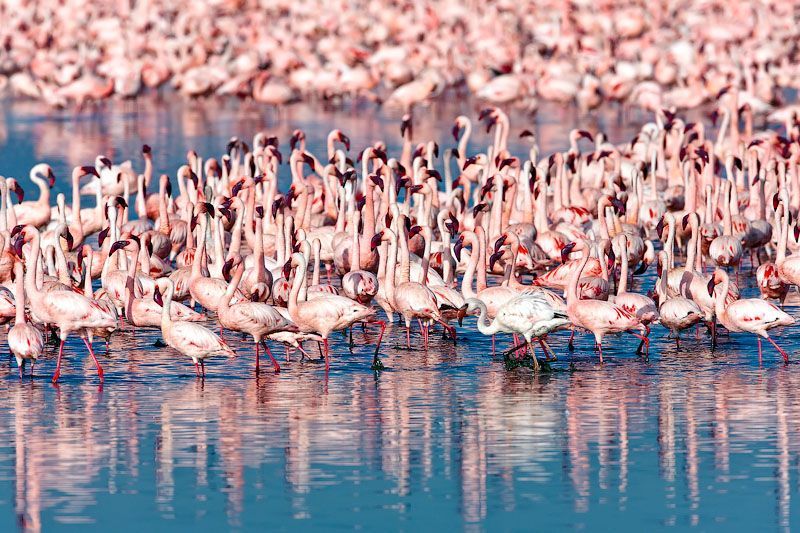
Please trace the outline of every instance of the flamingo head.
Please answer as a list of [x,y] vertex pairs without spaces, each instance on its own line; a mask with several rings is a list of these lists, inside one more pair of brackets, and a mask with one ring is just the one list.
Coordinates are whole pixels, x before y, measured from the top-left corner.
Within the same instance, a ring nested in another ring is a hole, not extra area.
[[525,129],[519,134],[519,138],[529,138],[533,141],[535,137],[534,133],[527,129]]
[[464,246],[464,234],[459,234],[458,238],[455,243],[453,249],[454,256],[457,261],[461,262],[461,252]]
[[10,237],[14,237],[19,234],[20,235],[24,237],[24,232],[25,226],[23,225],[17,225],[11,230],[10,235]]
[[507,239],[507,236],[504,232],[496,241],[494,247],[494,251],[497,252],[505,243]]
[[276,215],[278,211],[285,205],[285,199],[283,196],[279,196],[272,204],[272,216],[274,219]]
[[657,224],[655,229],[659,237],[659,239],[663,239],[663,234],[665,222],[664,223],[664,218],[662,217]]
[[292,264],[291,259],[284,264],[283,269],[283,275],[286,280],[288,280],[289,279],[292,267]]
[[795,241],[798,241],[800,238],[800,227],[799,227],[796,225],[793,230],[794,236]]
[[476,217],[478,213],[488,210],[488,205],[485,203],[478,203],[473,209],[473,217]]
[[297,129],[294,130],[290,139],[290,147],[293,152],[300,142],[305,140],[305,133],[301,130]]
[[237,196],[244,186],[245,184],[245,179],[241,179],[238,181],[232,186],[231,191],[231,196],[233,197]]
[[414,225],[408,229],[408,238],[410,239],[422,232],[422,227],[418,225]]
[[463,320],[467,313],[468,309],[468,304],[465,304],[459,308],[457,313],[457,317],[459,326],[463,326]]
[[157,285],[154,290],[153,296],[153,300],[160,306],[163,307],[163,301],[161,292],[159,287]]
[[490,271],[494,269],[495,264],[502,258],[504,254],[504,250],[501,249],[491,254],[490,258],[489,259],[489,269]]
[[169,180],[167,180],[165,184],[165,192],[166,196],[171,198],[172,196],[172,188],[171,184]]
[[104,156],[103,156],[98,159],[99,161],[104,167],[109,168],[113,165],[110,159]]
[[23,246],[25,241],[24,236],[21,236],[15,240],[11,248],[13,252],[16,256],[21,258],[23,255]]
[[20,184],[16,180],[12,180],[9,189],[16,193],[18,203],[21,203],[24,199],[24,191]]
[[205,213],[211,216],[212,217],[214,217],[215,213],[215,211],[214,207],[211,203],[207,202],[200,202],[198,205],[198,209],[200,213]]
[[351,143],[349,137],[342,132],[341,130],[337,130],[338,135],[337,136],[338,140],[344,144],[347,152],[348,151],[349,151],[351,147]]
[[384,189],[384,183],[383,179],[377,174],[373,174],[369,176],[372,183],[380,188],[381,191],[385,190]]
[[576,242],[570,242],[563,247],[560,252],[561,256],[561,262],[564,263],[569,259],[569,256],[575,248],[577,244]]
[[377,233],[371,238],[370,245],[371,250],[373,251],[378,248],[378,247],[382,241],[383,237],[383,231],[381,231]]
[[478,164],[478,159],[476,156],[472,156],[468,158],[467,158],[464,163],[462,167],[462,170],[464,170],[470,166],[473,165]]
[[67,245],[67,249],[68,251],[73,249],[74,245],[74,238],[71,232],[65,226],[64,232],[61,236],[66,239]]
[[405,138],[407,132],[410,139],[413,133],[412,130],[412,122],[410,114],[405,114],[402,118],[400,129],[401,133],[401,136]]
[[690,213],[687,213],[682,219],[682,228],[684,231],[686,230],[689,223],[690,217]]
[[120,207],[124,208],[122,209],[126,209],[128,208],[128,204],[127,202],[124,198],[120,197],[116,197],[114,202],[115,206]]
[[626,212],[626,208],[625,203],[620,200],[618,197],[613,197],[609,199],[612,206],[613,206],[619,215],[624,215]]
[[462,125],[460,117],[455,119],[455,121],[453,126],[451,130],[452,135],[455,141],[459,141],[459,136]]
[[121,240],[113,243],[109,251],[109,255],[113,255],[116,251],[123,249],[124,249],[130,244],[130,240]]
[[98,245],[102,247],[105,240],[108,236],[110,229],[111,228],[107,226],[98,233]]
[[449,214],[449,220],[445,222],[445,226],[448,231],[451,235],[459,233],[459,221],[451,211]]
[[441,182],[442,181],[442,177],[440,173],[437,170],[433,169],[427,169],[426,171],[428,176],[433,178],[437,181]]
[[152,152],[152,150],[150,146],[146,144],[145,143],[142,147],[142,154],[146,156],[150,155]]
[[231,271],[234,265],[234,257],[230,257],[223,265],[222,270],[222,274],[223,278],[226,282],[230,283],[232,278],[231,275]]

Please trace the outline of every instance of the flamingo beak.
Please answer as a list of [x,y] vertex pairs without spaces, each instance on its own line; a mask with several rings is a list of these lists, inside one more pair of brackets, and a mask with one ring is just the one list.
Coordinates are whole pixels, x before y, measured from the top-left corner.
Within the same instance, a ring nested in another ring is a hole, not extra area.
[[109,255],[113,255],[117,250],[123,249],[131,243],[127,240],[120,240],[122,241],[117,241],[114,243],[112,245],[109,252]]
[[464,304],[464,305],[460,307],[457,313],[457,317],[459,326],[463,326],[463,320],[467,313],[468,305],[469,304]]
[[107,167],[111,167],[113,165],[112,164],[111,160],[106,157],[102,157],[101,156],[100,161],[103,165]]
[[231,196],[233,197],[237,196],[239,192],[240,192],[244,185],[244,179],[240,180],[234,184],[231,190]]
[[230,283],[232,278],[231,277],[231,269],[233,265],[234,259],[230,257],[224,264],[222,268],[222,275],[226,282]]
[[458,122],[456,122],[453,126],[451,130],[452,135],[455,141],[458,141],[459,139],[460,127]]
[[163,307],[163,302],[161,292],[159,288],[160,287],[156,287],[153,294],[153,298],[156,303],[160,306]]
[[500,251],[495,252],[490,256],[489,263],[489,271],[493,270],[495,265],[500,258],[502,258],[504,252],[502,250]]
[[142,153],[145,154],[151,154],[152,150],[150,146],[146,144],[144,144],[142,148]]
[[709,296],[713,296],[714,292],[715,284],[715,277],[712,276],[711,280],[708,283],[707,287],[709,295]]
[[[99,178],[99,174],[94,166],[81,166],[81,172],[85,175],[92,175]],[[55,183],[55,176],[53,176],[51,171],[50,175],[51,179],[51,188]]]
[[572,242],[564,246],[561,251],[561,259],[562,263],[566,263],[569,258],[570,253],[575,249],[576,243]]
[[684,231],[686,230],[689,223],[690,214],[686,214],[682,219],[682,228]]
[[13,237],[21,233],[24,228],[24,225],[17,225],[11,230],[10,235],[10,237]]
[[98,244],[101,248],[103,244],[109,233],[110,228],[108,227],[105,228],[99,232],[98,237]]
[[13,249],[15,253],[18,257],[22,257],[23,253],[24,237],[19,237],[21,238],[16,239],[13,246]]
[[171,198],[172,196],[172,187],[170,181],[168,181],[166,182],[165,191],[166,195]]
[[382,240],[382,232],[376,234],[372,237],[370,242],[371,250],[375,250],[380,244]]
[[507,238],[505,234],[499,237],[496,241],[494,247],[494,251],[497,252],[505,243]]
[[453,247],[454,256],[457,261],[461,262],[461,252],[463,248],[464,244],[464,240],[463,235],[460,235]]
[[346,151],[350,151],[351,145],[351,143],[349,137],[340,131],[339,134],[339,140],[345,145]]
[[66,240],[68,248],[68,250],[72,250],[74,245],[74,238],[70,231],[67,229],[65,232],[64,237]]
[[794,233],[794,237],[795,241],[798,241],[800,238],[800,227],[796,226],[795,226],[793,231]]
[[288,280],[290,276],[291,270],[291,261],[288,261],[284,264],[283,269],[283,274],[285,279]]
[[656,226],[656,231],[659,237],[659,239],[663,239],[664,223],[664,218],[662,217],[659,221]]
[[24,191],[22,187],[17,183],[14,183],[14,185],[13,189],[17,197],[18,204],[19,203],[21,203],[24,199]]
[[422,232],[422,227],[418,225],[415,225],[408,230],[408,235],[409,239],[412,238],[418,234]]

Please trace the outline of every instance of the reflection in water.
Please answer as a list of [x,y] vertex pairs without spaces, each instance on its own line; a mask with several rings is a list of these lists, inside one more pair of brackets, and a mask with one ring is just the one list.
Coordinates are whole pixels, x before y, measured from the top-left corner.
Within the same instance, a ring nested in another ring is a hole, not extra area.
[[[668,497],[651,515],[676,525],[712,523],[718,517],[737,516],[737,509],[720,507],[720,494],[747,490],[748,483],[763,487],[748,494],[758,500],[773,492],[777,526],[790,527],[791,467],[799,458],[790,443],[800,435],[800,416],[795,399],[800,377],[788,368],[761,373],[704,364],[688,373],[668,361],[589,369],[538,377],[504,371],[498,362],[467,360],[466,352],[457,357],[460,370],[444,373],[433,368],[385,373],[377,378],[365,371],[334,372],[325,386],[318,365],[291,363],[283,374],[245,380],[247,369],[235,369],[229,379],[177,378],[168,356],[124,381],[110,379],[102,390],[89,383],[67,382],[55,390],[42,379],[20,384],[8,377],[0,390],[2,476],[15,480],[13,511],[27,530],[41,530],[45,515],[62,524],[110,520],[98,499],[103,492],[151,495],[158,518],[197,521],[215,512],[223,513],[229,526],[249,525],[248,508],[263,501],[277,517],[322,518],[339,509],[357,511],[370,523],[370,513],[403,515],[435,498],[442,519],[459,517],[467,523],[497,520],[499,512],[523,513],[532,508],[562,509],[562,516],[545,519],[555,525],[574,509],[578,522],[605,507],[640,513],[640,489]],[[133,352],[130,357],[144,363],[153,354]],[[210,506],[209,493],[218,491],[224,499]],[[321,503],[315,492],[331,493],[338,495]],[[213,375],[224,373],[226,364],[217,364]]]
[[[334,527],[386,528],[386,524],[441,526],[476,524],[488,529],[572,527],[617,528],[620,519],[656,525],[763,528],[764,522],[788,531],[793,513],[791,498],[797,491],[800,373],[766,359],[763,368],[753,359],[753,339],[733,338],[723,342],[722,352],[710,353],[702,342],[687,340],[686,352],[679,353],[656,332],[650,363],[635,358],[627,339],[610,348],[607,364],[598,367],[585,339],[547,375],[505,371],[500,361],[488,358],[488,340],[470,335],[457,346],[436,341],[428,353],[407,352],[386,342],[386,371],[377,376],[367,369],[369,346],[350,352],[339,342],[328,380],[318,363],[287,362],[281,375],[252,376],[252,346],[240,342],[238,359],[211,362],[206,382],[196,380],[188,363],[168,350],[153,350],[154,333],[127,332],[113,340],[104,388],[99,390],[79,345],[69,343],[68,371],[57,389],[49,385],[53,353],[37,365],[37,380],[19,382],[9,364],[0,366],[0,507],[0,528],[39,530],[61,524],[92,523],[105,529],[127,524],[195,524],[210,529],[283,526],[291,519]],[[17,155],[3,160],[3,174],[23,177],[36,160],[50,160],[60,177],[102,153],[140,163],[138,149],[143,142],[153,145],[157,172],[175,170],[189,148],[216,155],[231,135],[247,136],[262,127],[286,140],[294,127],[306,129],[312,149],[319,150],[329,129],[339,127],[349,134],[357,149],[375,138],[399,142],[398,118],[377,116],[369,109],[327,111],[300,105],[277,113],[245,103],[177,103],[167,99],[102,103],[101,112],[42,117],[36,104],[14,104],[0,114],[0,151]],[[418,114],[418,138],[445,132],[456,113],[475,114],[469,102],[434,106]],[[546,152],[555,148],[575,121],[572,111],[555,108],[537,118],[537,133]],[[597,116],[594,129],[606,129],[614,140],[629,137],[637,123],[621,129],[613,118]],[[530,127],[527,117],[515,116],[514,128]],[[475,147],[488,139],[476,133]],[[565,346],[560,336],[552,346]]]

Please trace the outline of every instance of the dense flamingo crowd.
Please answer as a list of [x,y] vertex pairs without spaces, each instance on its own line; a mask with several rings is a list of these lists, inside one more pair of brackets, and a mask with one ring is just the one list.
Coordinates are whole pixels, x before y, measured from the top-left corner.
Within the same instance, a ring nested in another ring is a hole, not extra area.
[[[790,357],[767,334],[772,328],[791,325],[796,320],[769,300],[783,303],[791,286],[800,284],[800,225],[796,224],[800,201],[800,122],[793,115],[782,134],[740,126],[738,90],[731,88],[718,101],[724,119],[712,136],[701,123],[687,123],[669,111],[660,111],[628,142],[616,146],[584,130],[571,131],[569,150],[543,156],[529,130],[530,152],[519,158],[508,151],[509,118],[500,108],[487,108],[477,117],[494,130],[493,142],[480,152],[470,145],[472,119],[460,115],[453,124],[454,147],[441,150],[434,142],[415,138],[410,116],[401,121],[402,152],[390,155],[383,140],[352,153],[349,139],[340,129],[329,132],[325,154],[308,151],[302,130],[283,140],[259,131],[250,144],[233,138],[219,159],[191,152],[176,174],[155,177],[150,146],[142,147],[142,173],[98,155],[94,165],[73,168],[71,206],[60,193],[53,209],[49,192],[56,179],[47,163],[34,166],[29,180],[40,189],[38,199],[26,201],[19,180],[0,179],[0,281],[7,286],[0,295],[0,318],[9,325],[8,343],[20,366],[43,355],[43,333],[61,339],[54,379],[59,377],[65,340],[72,334],[80,336],[94,359],[93,339],[109,339],[124,328],[159,328],[165,344],[191,358],[200,376],[209,355],[235,355],[225,340],[200,322],[214,318],[220,329],[238,331],[253,337],[257,372],[261,348],[280,371],[267,342],[279,343],[309,359],[308,343],[317,343],[329,369],[331,334],[361,326],[377,335],[372,367],[379,370],[383,332],[398,318],[410,350],[412,327],[425,350],[435,328],[455,343],[465,316],[478,314],[477,331],[487,335],[512,334],[515,344],[503,353],[508,361],[539,368],[539,358],[556,359],[547,334],[567,330],[592,333],[601,363],[607,335],[629,333],[641,340],[637,352],[647,355],[652,327],[660,323],[676,340],[686,329],[707,327],[716,345],[718,328],[757,335],[773,344],[787,363]],[[736,281],[754,270],[762,298],[741,298]],[[647,291],[638,277],[649,268],[657,269],[656,285]],[[291,168],[291,185],[281,190],[278,177],[282,164]],[[95,197],[93,208],[81,207],[84,194]]]
[[130,97],[168,85],[185,96],[234,95],[276,105],[303,98],[363,98],[407,108],[453,89],[464,89],[493,104],[516,102],[528,109],[536,109],[538,99],[577,104],[586,111],[610,100],[650,110],[692,108],[714,99],[725,86],[740,88],[740,103],[749,104],[755,113],[764,113],[781,104],[782,90],[800,88],[798,48],[799,28],[797,1],[738,2],[693,0],[683,2],[557,1],[550,0],[475,2],[420,0],[393,3],[377,0],[327,2],[316,0],[225,0],[179,3],[163,0],[116,1],[50,0],[34,2],[15,0],[0,3],[0,44],[0,86],[17,95],[43,100],[56,107],[113,97]]

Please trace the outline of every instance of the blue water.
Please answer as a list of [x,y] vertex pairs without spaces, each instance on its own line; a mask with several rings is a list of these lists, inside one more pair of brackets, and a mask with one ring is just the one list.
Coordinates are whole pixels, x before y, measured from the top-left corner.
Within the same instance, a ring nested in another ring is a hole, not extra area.
[[[695,527],[700,530],[788,530],[797,520],[800,413],[800,356],[793,329],[775,334],[794,359],[787,367],[768,346],[759,364],[753,338],[736,334],[723,338],[713,353],[706,334],[687,334],[680,353],[659,326],[655,328],[649,361],[635,356],[636,338],[609,338],[604,366],[599,365],[588,336],[577,336],[576,351],[567,352],[565,335],[555,335],[551,343],[561,358],[550,373],[535,375],[526,369],[506,370],[500,356],[492,357],[491,341],[474,332],[474,319],[467,319],[457,347],[433,334],[429,352],[404,350],[402,329],[390,330],[382,355],[387,370],[377,374],[368,369],[377,332],[355,330],[356,349],[336,337],[330,375],[317,362],[286,361],[281,347],[272,346],[284,371],[253,376],[253,350],[241,337],[227,333],[240,356],[209,361],[206,380],[196,380],[190,361],[167,348],[154,348],[158,332],[126,329],[112,340],[109,355],[101,357],[107,376],[101,387],[79,340],[70,341],[59,387],[49,383],[56,359],[52,346],[37,365],[35,379],[18,381],[15,363],[3,358],[0,368],[0,530],[83,529],[89,526],[120,531],[184,529],[208,530],[321,529],[631,530]],[[82,111],[47,112],[40,104],[7,103],[0,114],[0,174],[24,178],[34,162],[52,162],[64,192],[71,165],[90,163],[99,152],[141,165],[137,150],[144,141],[154,147],[156,172],[175,172],[189,147],[206,156],[219,155],[231,134],[248,138],[260,127],[281,136],[285,148],[290,130],[302,126],[314,151],[323,153],[326,131],[338,126],[351,136],[356,150],[376,138],[399,143],[398,117],[382,115],[370,107],[330,110],[304,105],[276,111],[234,101],[184,104],[167,99],[112,103]],[[515,132],[535,124],[545,151],[560,147],[577,119],[572,111],[553,107],[535,118],[513,113]],[[470,103],[451,103],[418,112],[417,137],[437,136],[446,147],[452,118],[459,112],[477,116]],[[617,141],[634,132],[641,117],[625,117],[624,126],[610,113],[592,120]],[[647,273],[635,288],[650,288],[654,273]],[[745,295],[755,294],[749,272],[744,278]],[[800,317],[794,298],[787,311]]]

